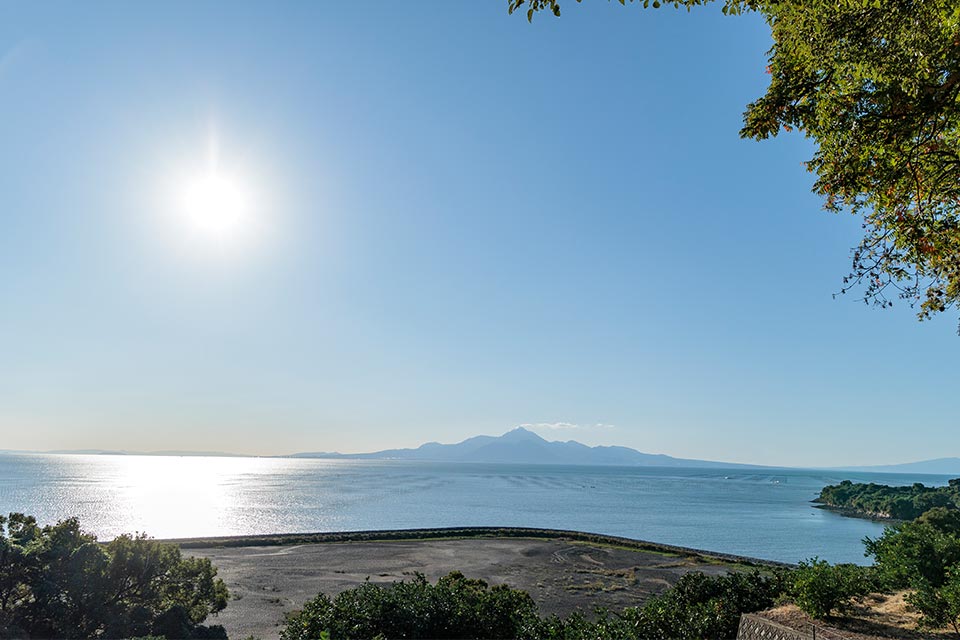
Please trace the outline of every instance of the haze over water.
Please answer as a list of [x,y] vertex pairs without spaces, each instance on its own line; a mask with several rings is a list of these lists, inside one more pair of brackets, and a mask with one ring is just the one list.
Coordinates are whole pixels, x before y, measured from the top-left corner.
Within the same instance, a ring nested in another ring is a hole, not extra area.
[[862,537],[880,535],[882,524],[840,516],[811,506],[821,487],[847,478],[889,484],[945,484],[946,476],[790,470],[688,469],[515,465],[262,458],[24,454],[0,455],[0,513],[23,511],[46,523],[77,515],[85,529],[104,539],[136,530],[161,538],[453,526],[524,526],[581,530],[794,563],[816,555],[831,561],[864,563]]

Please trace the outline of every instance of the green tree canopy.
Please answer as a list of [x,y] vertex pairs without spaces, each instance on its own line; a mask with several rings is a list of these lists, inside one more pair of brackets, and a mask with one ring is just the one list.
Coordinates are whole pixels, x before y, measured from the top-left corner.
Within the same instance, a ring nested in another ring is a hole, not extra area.
[[880,580],[891,589],[914,587],[925,583],[938,588],[945,583],[952,567],[960,566],[960,538],[953,534],[942,530],[927,522],[914,521],[886,528],[879,538],[864,538],[866,553],[874,557]]
[[887,528],[879,539],[864,539],[867,553],[875,558],[876,575],[887,589],[908,588],[907,602],[919,611],[921,625],[928,628],[938,628],[949,624],[960,634],[960,541],[956,527],[956,511],[940,507],[929,511],[914,521]]
[[947,486],[927,487],[920,483],[916,483],[911,486],[890,486],[871,483],[853,483],[847,479],[836,485],[824,486],[815,502],[846,511],[872,517],[883,517],[901,520],[912,520],[930,512],[929,517],[945,523],[960,516],[944,514],[937,510],[960,512],[960,486],[951,481]]
[[227,604],[228,593],[223,581],[215,578],[216,570],[207,558],[183,558],[177,545],[159,543],[144,536],[121,536],[105,544],[98,543],[95,537],[82,531],[76,518],[72,518],[50,526],[39,526],[33,517],[15,512],[8,517],[0,516],[0,638],[113,638],[155,635],[173,638],[226,638],[222,627],[201,625],[208,615],[222,610]]
[[[828,211],[850,211],[863,217],[863,241],[853,250],[851,273],[845,278],[842,293],[856,288],[867,302],[888,308],[898,296],[917,308],[922,320],[960,302],[960,40],[960,0],[724,0],[723,13],[760,12],[771,28],[774,44],[769,53],[770,83],[766,94],[747,106],[741,136],[758,140],[796,129],[816,142],[816,151],[806,168],[817,175],[813,190],[823,197]],[[559,0],[508,0],[510,13],[525,8],[528,19],[544,9],[560,16]],[[713,0],[664,0],[663,4],[690,8]],[[642,0],[644,6],[661,7],[661,0]]]

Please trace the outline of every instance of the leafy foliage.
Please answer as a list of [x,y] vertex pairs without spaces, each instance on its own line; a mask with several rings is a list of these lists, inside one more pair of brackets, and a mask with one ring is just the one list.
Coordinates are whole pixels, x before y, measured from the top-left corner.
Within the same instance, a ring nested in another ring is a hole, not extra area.
[[885,529],[884,533],[877,539],[868,538],[864,540],[867,553],[874,557],[880,580],[887,588],[903,588],[929,585],[936,588],[945,584],[949,568],[960,565],[960,538],[955,534],[947,533],[926,522],[909,522]]
[[153,541],[144,536],[121,536],[106,544],[99,544],[95,537],[82,531],[77,519],[68,519],[55,525],[40,527],[33,517],[15,512],[8,517],[0,516],[0,637],[80,638],[145,636],[152,635],[182,638],[226,638],[222,627],[207,627],[200,625],[209,614],[218,612],[226,606],[228,594],[223,582],[215,578],[216,570],[208,559],[182,558],[178,547]]
[[939,508],[930,511],[914,521],[887,528],[879,539],[865,539],[867,552],[874,556],[879,577],[888,588],[909,588],[913,591],[906,598],[921,614],[921,623],[927,627],[936,628],[950,624],[960,636],[960,529],[957,525],[957,511]]
[[[887,308],[897,296],[918,307],[921,320],[960,302],[960,3],[956,0],[928,0],[841,2],[826,0],[724,0],[723,13],[761,12],[774,37],[767,68],[771,78],[766,94],[747,106],[741,136],[760,140],[796,129],[815,141],[817,149],[806,168],[817,175],[813,191],[823,196],[828,211],[848,210],[862,216],[864,237],[853,252],[851,273],[845,278],[842,292],[861,286],[864,301]],[[510,13],[526,6],[528,20],[543,9],[560,16],[559,0],[508,0]],[[688,9],[711,0],[669,0],[664,3]],[[661,7],[660,0],[643,0],[643,6]]]
[[453,572],[432,585],[420,573],[410,582],[398,582],[388,586],[369,583],[344,591],[332,599],[323,594],[306,603],[303,609],[289,616],[281,636],[282,640],[306,640],[319,637],[325,631],[333,638],[372,638],[380,635],[391,638],[504,638],[535,638],[540,624],[535,604],[528,594],[502,585],[490,587],[483,581],[468,579],[458,572]]
[[[526,5],[527,9],[526,14],[528,21],[532,21],[534,15],[541,11],[548,11],[558,18],[561,14],[560,0],[508,0],[508,12],[512,14]],[[714,0],[636,0],[637,4],[641,4],[645,8],[659,8],[664,5],[670,5],[676,8],[684,7],[688,9],[697,6],[708,4]],[[756,10],[760,3],[756,0],[725,0],[723,7],[723,13],[738,14],[745,10]],[[634,0],[617,0],[621,5],[625,5],[629,2],[634,4]],[[577,0],[578,4],[583,0]]]
[[333,640],[352,638],[523,638],[533,640],[607,640],[643,637],[687,639],[726,638],[735,636],[740,614],[770,607],[783,588],[782,576],[736,573],[714,578],[695,573],[684,575],[673,589],[648,601],[642,608],[631,608],[617,614],[601,611],[596,620],[590,621],[578,613],[561,620],[554,616],[541,619],[529,594],[501,585],[490,587],[483,581],[468,579],[455,571],[432,585],[420,574],[409,582],[400,582],[387,586],[368,583],[343,592],[332,599],[323,594],[308,602],[303,609],[289,616],[281,636],[282,640],[304,640],[328,633]]
[[928,524],[935,529],[942,532],[956,535],[960,534],[960,509],[943,507],[936,507],[923,513],[915,522]]
[[927,487],[920,483],[916,483],[910,486],[889,486],[872,483],[864,484],[845,480],[838,484],[824,487],[816,501],[832,507],[848,509],[867,515],[893,518],[901,520],[912,520],[933,509],[939,508],[960,509],[960,485],[952,481],[949,485],[942,487]]
[[846,610],[852,598],[867,595],[874,587],[873,576],[869,569],[851,564],[843,564],[831,565],[822,559],[814,558],[801,563],[791,574],[791,582],[788,593],[799,608],[814,618],[825,618],[835,612],[841,613]]
[[938,588],[928,584],[923,584],[908,597],[908,601],[921,613],[921,624],[929,628],[937,628],[949,625],[960,635],[960,566],[953,566],[948,573],[947,580]]
[[736,636],[740,614],[770,608],[784,589],[785,583],[783,574],[765,575],[755,571],[751,573],[733,573],[716,577],[709,577],[701,573],[685,574],[674,587],[662,595],[652,599],[640,608],[626,610],[621,617],[627,625],[626,637],[690,639],[731,638]]

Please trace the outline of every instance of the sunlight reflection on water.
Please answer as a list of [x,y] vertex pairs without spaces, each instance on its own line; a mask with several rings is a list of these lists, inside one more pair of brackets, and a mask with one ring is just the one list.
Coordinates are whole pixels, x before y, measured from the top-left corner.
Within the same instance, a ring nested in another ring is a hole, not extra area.
[[[323,461],[303,461],[282,459],[172,456],[35,455],[18,457],[20,466],[26,467],[13,487],[0,486],[3,502],[12,504],[5,511],[18,509],[37,514],[43,521],[53,521],[74,515],[79,517],[85,528],[102,537],[110,537],[127,532],[145,532],[164,538],[241,534],[287,531],[290,524],[289,509],[302,510],[309,506],[296,501],[292,505],[284,486],[306,466],[314,473],[323,469]],[[332,526],[334,518],[313,520],[319,527]],[[315,507],[323,492],[315,492]],[[14,456],[3,456],[1,463]]]
[[881,524],[843,517],[813,508],[810,502],[824,485],[846,478],[892,484],[945,483],[946,477],[791,470],[682,469],[428,463],[420,462],[259,458],[25,454],[1,454],[0,459],[0,513],[19,511],[34,514],[44,524],[77,515],[85,529],[103,538],[140,531],[162,538],[474,525],[525,526],[583,530],[770,559],[795,561],[817,555],[831,561],[864,562],[862,537],[880,535]]

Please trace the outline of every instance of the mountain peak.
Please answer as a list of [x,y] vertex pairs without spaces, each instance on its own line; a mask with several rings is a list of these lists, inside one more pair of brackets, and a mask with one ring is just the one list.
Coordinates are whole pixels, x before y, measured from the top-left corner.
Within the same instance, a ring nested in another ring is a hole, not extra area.
[[541,441],[546,442],[541,436],[521,426],[519,426],[504,434],[499,438],[502,440],[519,441],[523,440],[530,441]]
[[739,467],[745,465],[675,458],[662,454],[647,454],[627,447],[607,446],[590,447],[574,440],[564,442],[547,440],[526,427],[519,426],[499,436],[481,435],[472,437],[455,444],[427,443],[416,449],[397,449],[361,454],[298,454],[303,457],[329,457],[363,459],[425,460],[451,462],[509,464],[613,465],[622,466],[692,467]]

